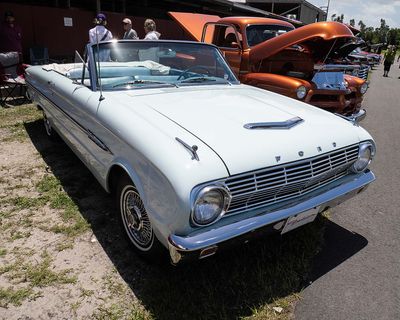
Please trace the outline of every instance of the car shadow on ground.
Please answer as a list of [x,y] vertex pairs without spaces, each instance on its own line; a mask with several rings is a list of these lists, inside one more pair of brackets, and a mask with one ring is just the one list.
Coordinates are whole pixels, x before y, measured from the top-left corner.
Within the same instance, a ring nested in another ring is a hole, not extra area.
[[[173,267],[167,263],[158,265],[146,263],[132,251],[117,223],[112,197],[105,192],[88,170],[63,141],[51,142],[45,134],[41,120],[24,124],[34,145],[46,163],[49,169],[61,183],[64,189],[77,205],[82,215],[91,225],[92,229],[100,244],[121,276],[145,308],[157,319],[235,319],[251,315],[253,309],[275,301],[298,291],[312,281],[328,272],[366,246],[368,241],[360,235],[351,232],[324,218],[319,218],[317,222],[294,231],[282,237],[278,235],[255,240],[220,253],[210,258]],[[310,265],[317,255],[313,274],[309,275]],[[324,229],[327,230],[324,244]]]

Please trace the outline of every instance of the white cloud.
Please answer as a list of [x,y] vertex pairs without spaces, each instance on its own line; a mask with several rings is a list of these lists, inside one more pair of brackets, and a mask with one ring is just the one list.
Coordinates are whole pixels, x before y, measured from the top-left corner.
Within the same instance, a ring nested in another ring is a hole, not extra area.
[[[328,15],[328,20],[334,14],[339,15],[344,13],[345,22],[349,22],[350,19],[355,19],[357,24],[360,19],[368,26],[378,27],[380,24],[380,19],[384,19],[389,26],[395,28],[400,28],[400,0],[391,1],[385,0],[365,0],[361,1],[357,0],[331,0]],[[328,4],[328,0],[310,0],[308,1],[318,7],[325,6]]]

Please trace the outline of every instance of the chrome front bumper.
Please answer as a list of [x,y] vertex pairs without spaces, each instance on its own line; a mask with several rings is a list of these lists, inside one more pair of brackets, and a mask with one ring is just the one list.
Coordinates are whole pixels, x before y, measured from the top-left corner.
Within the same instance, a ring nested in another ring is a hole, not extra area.
[[292,216],[311,209],[319,207],[319,213],[337,205],[365,190],[368,185],[375,180],[374,174],[368,170],[362,174],[355,176],[353,180],[348,181],[320,194],[295,204],[293,206],[259,215],[239,221],[234,223],[186,236],[182,236],[171,234],[168,239],[169,250],[172,262],[176,264],[181,260],[184,255],[198,251],[206,250],[210,249],[210,252],[214,252],[219,244],[246,234],[266,226],[275,224],[278,231],[282,228],[285,220]]

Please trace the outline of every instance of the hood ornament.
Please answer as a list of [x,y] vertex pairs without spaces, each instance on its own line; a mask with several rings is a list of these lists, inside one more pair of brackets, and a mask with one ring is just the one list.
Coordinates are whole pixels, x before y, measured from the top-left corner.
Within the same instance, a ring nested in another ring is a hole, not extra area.
[[304,120],[299,117],[295,117],[285,121],[277,122],[266,122],[252,123],[248,123],[244,125],[244,128],[252,130],[253,129],[289,129],[304,121]]
[[191,159],[194,160],[200,161],[198,154],[197,155],[198,146],[195,145],[191,146],[186,143],[182,140],[180,138],[176,137],[176,141],[178,142],[184,147],[191,153],[192,157]]

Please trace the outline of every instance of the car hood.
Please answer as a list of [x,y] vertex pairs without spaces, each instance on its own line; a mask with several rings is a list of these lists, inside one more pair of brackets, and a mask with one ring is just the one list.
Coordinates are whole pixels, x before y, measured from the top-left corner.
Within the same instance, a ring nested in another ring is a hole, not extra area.
[[356,40],[350,41],[339,47],[335,48],[330,55],[330,58],[336,59],[341,58],[343,58],[347,56],[357,48],[361,45],[365,43],[363,40],[357,39]]
[[351,31],[344,24],[336,22],[319,22],[304,26],[263,42],[251,48],[250,55],[250,60],[255,63],[268,58],[287,48],[298,45],[307,47],[313,54],[314,61],[318,61],[324,59],[330,52],[334,52],[350,40],[355,38]]
[[[221,18],[216,15],[212,15],[192,13],[180,12],[167,12],[187,33],[189,35],[195,40],[200,42],[202,38],[203,28],[206,23],[219,21]],[[210,42],[211,39],[209,39],[205,42]]]
[[[225,164],[230,174],[235,174],[265,167],[298,160],[317,155],[321,152],[327,152],[359,142],[359,137],[355,132],[359,129],[347,121],[327,112],[289,98],[263,90],[244,85],[230,86],[211,86],[180,88],[175,88],[160,90],[156,93],[139,93],[132,91],[126,93],[135,99],[135,105],[145,105],[184,129],[199,139],[217,153]],[[247,129],[243,126],[248,123],[269,122],[281,122],[286,121],[295,117],[300,117],[304,121],[289,129]]]

